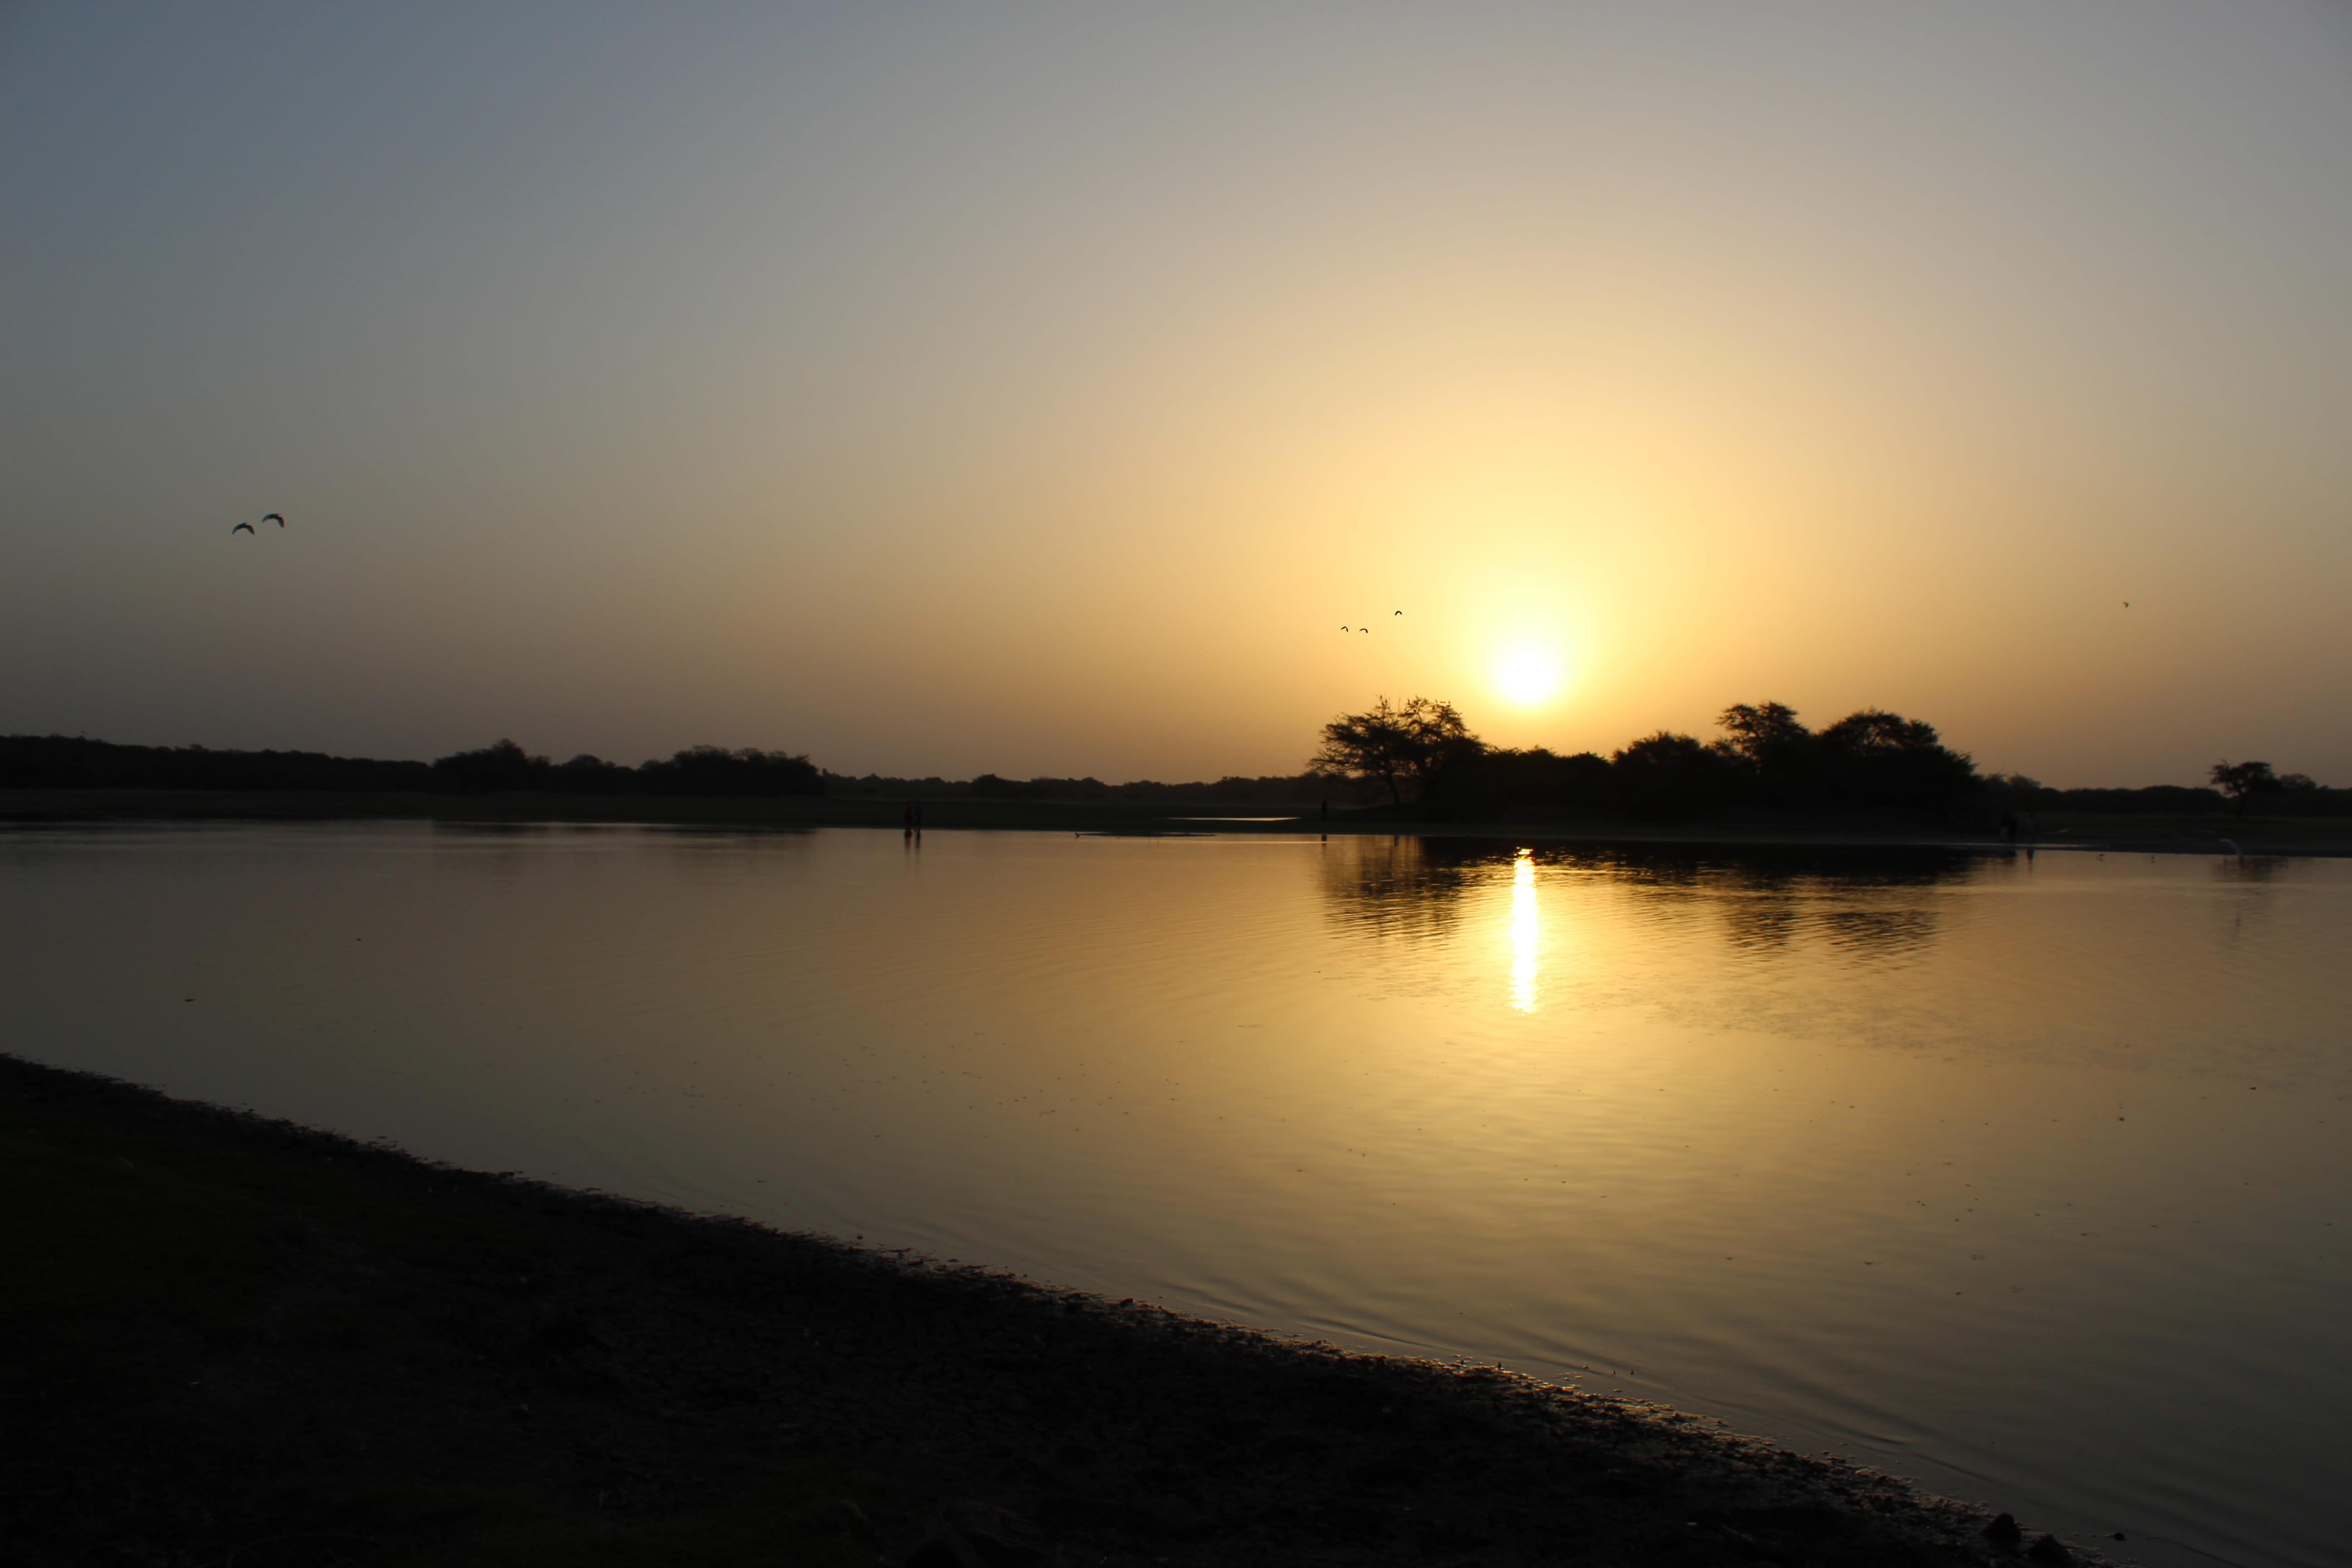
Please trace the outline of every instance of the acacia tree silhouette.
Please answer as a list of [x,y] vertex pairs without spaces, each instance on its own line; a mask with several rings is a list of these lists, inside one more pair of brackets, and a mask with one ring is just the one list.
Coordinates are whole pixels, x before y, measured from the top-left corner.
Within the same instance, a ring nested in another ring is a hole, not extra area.
[[1434,772],[1452,757],[1481,748],[1454,705],[1416,696],[1399,708],[1383,695],[1368,712],[1339,715],[1323,727],[1321,745],[1307,764],[1311,773],[1351,776],[1377,781],[1391,795],[1392,804],[1402,805],[1408,784],[1417,795]]
[[2253,795],[2279,790],[2281,784],[2270,763],[2261,761],[2246,761],[2232,764],[2225,759],[2216,763],[2210,772],[2210,784],[2236,802],[2235,817],[2242,818],[2249,800]]
[[1724,710],[1717,721],[1727,735],[1710,743],[1710,750],[1743,763],[1749,792],[1765,803],[1782,805],[1802,805],[1814,794],[1821,751],[1817,737],[1800,721],[1796,710],[1783,703],[1769,700],[1760,704],[1734,704]]

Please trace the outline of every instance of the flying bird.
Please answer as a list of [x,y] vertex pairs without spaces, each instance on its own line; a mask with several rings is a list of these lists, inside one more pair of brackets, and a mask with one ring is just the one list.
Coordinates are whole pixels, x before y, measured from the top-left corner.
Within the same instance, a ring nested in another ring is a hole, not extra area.
[[1401,616],[1403,613],[1401,609],[1393,612],[1393,616]]
[[251,523],[241,521],[232,527],[232,533],[241,531],[252,533],[256,531]]
[[1353,628],[1344,625],[1339,628],[1344,633]]
[[261,521],[275,521],[282,530],[286,525],[286,521],[281,513],[272,512],[265,515]]

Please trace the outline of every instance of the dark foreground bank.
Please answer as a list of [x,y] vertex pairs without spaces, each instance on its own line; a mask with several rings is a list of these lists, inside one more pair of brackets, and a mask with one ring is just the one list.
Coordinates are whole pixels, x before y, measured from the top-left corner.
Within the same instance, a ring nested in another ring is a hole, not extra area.
[[1987,1527],[1990,1512],[1920,1494],[1888,1476],[1778,1450],[1657,1407],[1591,1397],[1485,1368],[1352,1354],[949,1266],[417,1161],[397,1152],[0,1056],[0,1204],[11,1246],[0,1309],[0,1520],[9,1563],[228,1568],[344,1564],[1213,1564],[1937,1565],[2105,1561],[2084,1550]]

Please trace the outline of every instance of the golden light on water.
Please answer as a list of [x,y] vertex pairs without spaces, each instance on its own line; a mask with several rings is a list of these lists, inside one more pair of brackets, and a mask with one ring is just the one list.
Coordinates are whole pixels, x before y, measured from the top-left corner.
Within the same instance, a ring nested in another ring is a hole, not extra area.
[[1531,850],[1521,849],[1514,863],[1510,931],[1513,959],[1511,974],[1510,995],[1513,1007],[1523,1015],[1534,1012],[1538,1007],[1537,983],[1538,971],[1539,931]]

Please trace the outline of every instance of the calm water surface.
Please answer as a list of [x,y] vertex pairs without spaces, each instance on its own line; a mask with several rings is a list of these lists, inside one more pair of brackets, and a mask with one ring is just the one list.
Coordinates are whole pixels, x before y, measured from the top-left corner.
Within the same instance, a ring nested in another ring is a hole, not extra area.
[[1921,853],[1648,855],[1471,842],[933,834],[917,849],[895,835],[385,826],[54,829],[0,834],[0,962],[9,1050],[403,1144],[433,1156],[848,1235],[1360,1346],[1498,1360],[1543,1376],[1677,1404],[1806,1449],[1832,1449],[2068,1530],[2126,1531],[2149,1563],[2340,1563],[2347,1356],[2352,863]]

